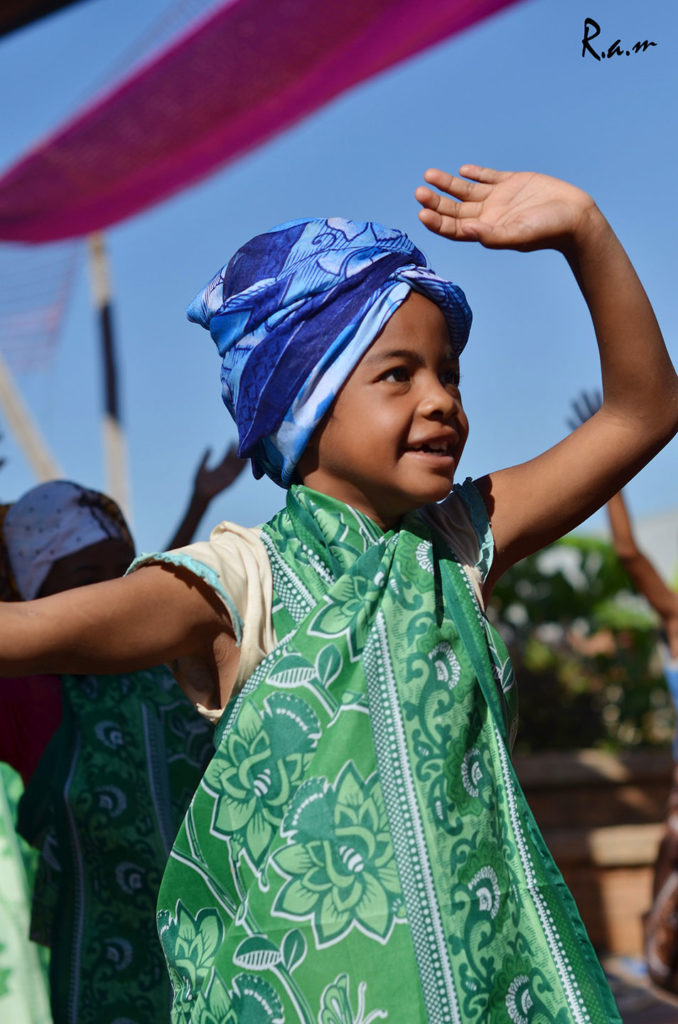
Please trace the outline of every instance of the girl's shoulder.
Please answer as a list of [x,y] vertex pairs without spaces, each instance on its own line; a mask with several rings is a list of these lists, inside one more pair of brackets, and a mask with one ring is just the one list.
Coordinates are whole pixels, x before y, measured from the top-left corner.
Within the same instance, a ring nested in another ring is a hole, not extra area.
[[208,586],[225,607],[229,615],[240,652],[240,664],[236,685],[240,685],[251,673],[262,658],[273,648],[275,640],[272,623],[272,579],[269,558],[260,536],[260,527],[245,527],[224,520],[213,529],[207,541],[201,541],[169,551],[140,555],[131,565],[129,572],[150,564],[162,564],[170,569],[175,568],[192,575]]
[[455,484],[448,497],[439,503],[425,506],[420,513],[433,526],[460,563],[469,572],[478,597],[489,572],[494,554],[494,543],[488,515],[484,501],[474,482],[468,477],[462,484]]

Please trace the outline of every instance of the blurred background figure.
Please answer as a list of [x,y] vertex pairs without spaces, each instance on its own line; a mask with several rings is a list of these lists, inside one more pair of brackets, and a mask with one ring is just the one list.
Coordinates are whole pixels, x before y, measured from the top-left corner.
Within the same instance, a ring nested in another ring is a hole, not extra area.
[[[665,822],[665,831],[658,853],[654,872],[652,905],[644,920],[646,960],[649,974],[654,983],[672,992],[678,992],[678,727],[673,738],[674,769]],[[611,498],[606,507],[615,551],[637,592],[644,597],[659,617],[662,636],[661,657],[663,672],[674,709],[678,716],[678,593],[669,587],[656,567],[638,545],[623,492],[619,492]],[[601,402],[601,394],[583,392],[572,404],[574,416],[569,422],[569,426],[577,426],[596,412]],[[673,552],[666,557],[675,557]]]
[[[182,693],[166,665],[120,676],[38,676],[0,680],[0,759],[20,773],[25,789],[18,806],[18,831],[40,854],[31,894],[31,938],[50,950],[49,976],[52,1019],[40,1006],[23,1010],[25,1021],[132,1022],[166,1022],[169,1015],[170,985],[154,923],[158,884],[177,829],[213,750],[212,729]],[[121,576],[135,555],[132,537],[119,507],[107,496],[69,481],[52,481],[34,488],[4,510],[0,562],[5,594],[22,601]],[[244,465],[231,447],[214,469],[208,469],[209,450],[200,461],[186,512],[170,543],[174,547],[188,542],[211,500],[234,480]],[[3,825],[20,875],[16,838],[13,834],[10,805],[7,800]],[[32,1002],[40,981],[35,951],[17,954],[35,959]],[[9,778],[2,792],[17,796],[15,782]]]
[[232,443],[221,458],[212,468],[207,467],[211,452],[210,448],[206,449],[197,468],[189,501],[181,521],[174,534],[167,544],[167,550],[184,546],[190,543],[194,536],[202,518],[213,499],[222,493],[238,478],[248,461],[239,458],[237,452],[237,443]]
[[46,950],[29,940],[29,912],[31,887],[35,869],[35,853],[20,839],[15,830],[16,810],[22,791],[20,776],[5,763],[0,764],[0,1019],[18,1024],[51,1024],[47,970]]
[[[673,740],[674,768],[665,824],[665,831],[656,860],[653,888],[653,903],[645,921],[646,958],[650,976],[656,984],[673,992],[678,992],[678,730]],[[669,588],[651,561],[638,547],[623,494],[620,492],[611,499],[607,506],[614,547],[638,592],[643,595],[659,616],[664,640],[662,663],[667,686],[675,709],[678,715],[678,593]]]

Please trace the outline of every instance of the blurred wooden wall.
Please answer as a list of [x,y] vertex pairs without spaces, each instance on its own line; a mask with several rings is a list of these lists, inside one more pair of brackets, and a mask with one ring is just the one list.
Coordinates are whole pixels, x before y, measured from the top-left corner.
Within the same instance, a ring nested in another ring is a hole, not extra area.
[[513,759],[522,785],[546,841],[576,901],[592,941],[600,955],[605,953],[643,957],[642,917],[651,904],[654,861],[663,832],[663,823],[673,764],[670,752],[641,751],[616,755],[594,750],[582,750],[569,753],[558,752],[520,756]]

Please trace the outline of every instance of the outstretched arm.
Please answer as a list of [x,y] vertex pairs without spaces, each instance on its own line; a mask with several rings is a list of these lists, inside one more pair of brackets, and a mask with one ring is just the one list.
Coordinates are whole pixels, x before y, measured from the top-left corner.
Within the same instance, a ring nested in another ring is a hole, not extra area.
[[424,208],[418,216],[428,228],[444,237],[461,241],[477,241],[489,248],[508,248],[523,251],[552,248],[564,254],[587,302],[598,342],[604,398],[600,410],[557,445],[527,463],[489,474],[478,482],[490,514],[495,541],[495,561],[488,581],[487,592],[510,565],[568,532],[605,503],[666,444],[678,429],[678,382],[649,301],[621,244],[590,196],[568,183],[541,174],[502,172],[465,164],[457,177],[429,169],[424,178],[440,192],[421,186],[414,194]]
[[0,604],[0,676],[16,676],[40,673],[108,674],[147,668],[187,656],[198,658],[207,667],[212,686],[208,694],[189,693],[190,697],[212,706],[225,705],[238,667],[238,653],[229,617],[216,598],[190,575],[151,564],[126,577],[75,589],[32,601]]
[[246,464],[246,460],[240,459],[237,454],[237,445],[232,444],[226,451],[221,460],[211,469],[207,464],[211,454],[211,448],[205,451],[195,474],[192,491],[188,506],[180,523],[166,547],[168,551],[190,543],[205,512],[213,499],[232,484],[240,474]]

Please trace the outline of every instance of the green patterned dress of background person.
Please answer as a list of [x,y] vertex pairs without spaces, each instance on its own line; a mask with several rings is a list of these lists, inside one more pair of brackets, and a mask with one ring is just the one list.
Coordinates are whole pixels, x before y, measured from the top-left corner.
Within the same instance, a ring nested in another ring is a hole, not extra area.
[[[259,666],[219,727],[217,750],[189,809],[168,862],[159,897],[159,929],[174,989],[173,1021],[181,1024],[361,1024],[385,1019],[398,1024],[543,1024],[606,1024],[621,1020],[571,897],[538,831],[509,761],[514,681],[506,650],[479,610],[468,575],[420,513],[407,516],[398,532],[383,533],[370,519],[335,500],[295,485],[288,494],[287,507],[262,529],[274,579],[274,621],[278,644]],[[456,488],[477,522],[486,514],[472,483]]]
[[170,989],[155,926],[155,909],[162,873],[177,831],[213,749],[213,728],[197,714],[164,665],[149,670],[119,675],[62,677],[63,719],[43,755],[19,805],[19,830],[41,853],[33,894],[31,936],[50,948],[50,989],[54,1024],[166,1024],[169,1018]]

